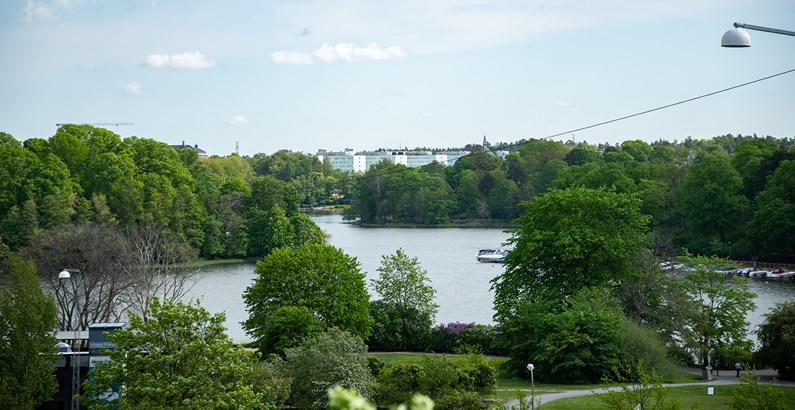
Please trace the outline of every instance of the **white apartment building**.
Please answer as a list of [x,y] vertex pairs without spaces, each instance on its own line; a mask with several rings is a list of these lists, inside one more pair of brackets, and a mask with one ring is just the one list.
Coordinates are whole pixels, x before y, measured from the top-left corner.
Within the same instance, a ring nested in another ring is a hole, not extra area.
[[394,164],[400,164],[410,167],[419,167],[430,164],[435,161],[445,165],[451,165],[460,157],[469,153],[467,152],[459,152],[451,153],[453,158],[452,163],[448,153],[434,153],[426,151],[387,151],[365,152],[356,153],[352,150],[347,148],[343,151],[339,152],[335,152],[319,149],[316,157],[321,161],[328,158],[333,168],[350,172],[364,172],[379,162],[386,160]]

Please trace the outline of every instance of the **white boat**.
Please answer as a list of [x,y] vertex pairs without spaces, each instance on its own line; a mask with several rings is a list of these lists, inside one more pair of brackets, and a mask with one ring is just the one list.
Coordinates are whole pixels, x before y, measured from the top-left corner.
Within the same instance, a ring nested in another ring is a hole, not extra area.
[[509,251],[502,249],[480,249],[477,256],[477,260],[481,262],[492,263],[498,263],[503,262]]
[[781,268],[778,268],[780,269],[768,273],[766,278],[773,279],[792,279],[795,275],[795,271],[785,271]]

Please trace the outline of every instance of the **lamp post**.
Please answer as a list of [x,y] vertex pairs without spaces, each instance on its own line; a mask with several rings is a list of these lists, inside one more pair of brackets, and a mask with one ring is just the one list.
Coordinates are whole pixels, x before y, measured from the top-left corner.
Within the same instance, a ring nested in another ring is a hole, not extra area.
[[530,371],[531,375],[531,409],[533,409],[534,410],[535,406],[534,382],[534,373],[533,375],[534,366],[531,362],[530,364],[527,364],[527,369]]
[[[72,371],[71,406],[71,410],[79,410],[80,376],[80,368],[79,363],[80,355],[78,342],[81,323],[81,315],[79,307],[79,297],[78,293],[79,287],[79,280],[74,286],[74,297],[75,309],[77,316],[77,322],[74,329],[74,333],[72,357],[71,361]],[[63,269],[58,275],[60,281],[71,280],[71,273],[79,273],[79,269]]]
[[734,28],[727,30],[722,37],[721,43],[721,47],[739,48],[751,46],[751,42],[750,35],[745,29],[767,32],[792,36],[795,36],[795,32],[786,30],[734,22]]

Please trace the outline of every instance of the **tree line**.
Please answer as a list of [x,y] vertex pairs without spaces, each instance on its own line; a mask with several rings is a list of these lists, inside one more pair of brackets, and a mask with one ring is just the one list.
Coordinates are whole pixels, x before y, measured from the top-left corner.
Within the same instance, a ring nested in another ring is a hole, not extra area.
[[194,255],[209,259],[224,258],[259,257],[271,250],[292,241],[303,241],[294,236],[299,227],[313,224],[299,209],[320,203],[329,204],[345,196],[351,176],[333,169],[312,156],[287,151],[243,157],[234,154],[224,157],[200,158],[193,149],[175,149],[164,143],[144,138],[132,137],[123,139],[110,131],[85,125],[62,125],[50,139],[32,138],[21,143],[8,134],[0,132],[0,245],[15,250],[27,247],[40,232],[73,224],[91,223],[125,231],[141,225],[156,226],[166,234],[190,249]]
[[795,193],[795,139],[779,139],[768,137],[723,135],[707,140],[687,139],[681,142],[658,141],[651,144],[635,139],[615,145],[530,140],[508,146],[511,151],[503,160],[487,149],[462,158],[448,168],[435,163],[421,168],[410,168],[385,162],[356,177],[352,200],[345,216],[369,224],[447,224],[462,220],[495,220],[513,221],[525,211],[521,204],[551,190],[576,187],[606,188],[614,192],[633,195],[641,200],[641,212],[647,216],[659,252],[675,255],[685,248],[697,253],[715,255],[748,261],[795,262]]
[[36,232],[73,223],[91,222],[124,229],[141,224],[157,225],[205,259],[259,257],[291,240],[297,226],[310,223],[298,214],[299,209],[323,205],[346,205],[345,216],[365,224],[406,224],[443,225],[460,221],[495,220],[511,223],[524,212],[521,204],[550,190],[573,187],[604,188],[640,197],[659,250],[675,256],[683,247],[694,252],[746,260],[795,263],[795,222],[790,216],[795,210],[795,139],[725,135],[706,140],[687,139],[681,142],[629,140],[617,145],[528,140],[498,146],[510,152],[502,160],[488,147],[469,146],[474,152],[448,167],[435,163],[416,169],[384,162],[361,174],[344,173],[310,155],[287,151],[243,157],[235,155],[200,158],[193,149],[176,149],[151,139],[132,137],[123,139],[107,130],[86,125],[62,125],[50,139],[32,138],[20,143],[8,134],[0,133],[0,245],[17,250],[29,244]]

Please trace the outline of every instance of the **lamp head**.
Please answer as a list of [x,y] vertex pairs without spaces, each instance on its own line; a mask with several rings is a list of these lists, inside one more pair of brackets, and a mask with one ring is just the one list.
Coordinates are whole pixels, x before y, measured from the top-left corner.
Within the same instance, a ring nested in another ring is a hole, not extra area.
[[61,280],[65,279],[69,279],[71,276],[70,272],[66,270],[62,270],[58,275],[58,278]]
[[529,371],[533,371],[534,370],[534,366],[533,364],[529,364],[528,363],[527,368]]
[[736,27],[726,31],[722,37],[721,44],[722,47],[738,48],[751,47],[751,41],[749,33],[741,28]]

